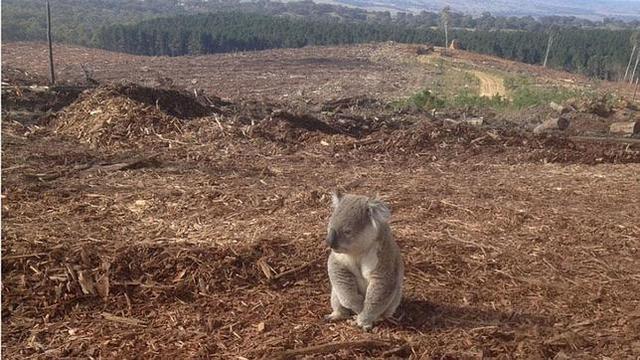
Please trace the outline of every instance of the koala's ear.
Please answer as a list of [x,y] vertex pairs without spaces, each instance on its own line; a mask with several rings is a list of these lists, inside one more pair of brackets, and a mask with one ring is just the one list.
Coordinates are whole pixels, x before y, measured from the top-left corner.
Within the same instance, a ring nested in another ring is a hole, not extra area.
[[338,190],[336,190],[331,193],[332,198],[332,204],[335,209],[339,204],[343,197],[343,194]]
[[369,199],[368,204],[369,213],[373,221],[380,223],[386,223],[390,218],[391,212],[388,206],[382,201],[378,199]]

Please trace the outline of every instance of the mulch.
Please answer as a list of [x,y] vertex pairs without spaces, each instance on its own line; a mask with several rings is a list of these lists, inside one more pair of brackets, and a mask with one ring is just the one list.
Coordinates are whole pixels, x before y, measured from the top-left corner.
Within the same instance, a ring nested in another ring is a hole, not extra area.
[[[396,128],[371,123],[360,132],[345,131],[326,114],[301,114],[293,110],[277,111],[273,105],[214,105],[212,113],[199,117],[181,116],[106,86],[85,93],[45,124],[25,125],[3,119],[2,227],[2,351],[7,358],[354,358],[476,359],[485,358],[634,358],[640,354],[640,317],[637,296],[640,291],[640,228],[634,215],[640,213],[639,150],[631,145],[574,142],[558,136],[534,137],[511,130],[452,125],[426,115]],[[321,319],[330,311],[325,261],[328,254],[323,239],[330,208],[329,192],[335,188],[362,194],[381,194],[392,206],[392,230],[402,249],[406,268],[405,296],[395,320],[382,323],[368,334],[344,322],[329,325]],[[344,100],[346,108],[363,105],[358,101]]]

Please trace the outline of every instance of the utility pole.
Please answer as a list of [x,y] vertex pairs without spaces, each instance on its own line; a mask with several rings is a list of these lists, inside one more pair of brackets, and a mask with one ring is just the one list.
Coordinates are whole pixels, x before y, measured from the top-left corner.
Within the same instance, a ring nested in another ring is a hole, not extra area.
[[638,54],[637,54],[635,63],[629,82],[630,85],[632,85],[635,78],[636,71],[638,66],[638,64],[640,61],[640,51],[638,51]]
[[442,10],[441,15],[441,22],[444,28],[445,38],[444,51],[445,56],[449,45],[448,40],[448,28],[450,17],[450,8],[447,6]]
[[624,76],[623,81],[626,81],[630,68],[637,46],[637,45],[634,44],[629,60]]
[[629,72],[631,69],[631,65],[633,61],[634,56],[637,49],[640,53],[640,49],[638,49],[638,45],[640,44],[640,32],[636,31],[631,34],[630,38],[630,42],[632,46],[632,51],[626,68],[623,80],[623,82],[630,80],[632,81],[633,77],[632,75],[631,79],[628,79]]
[[51,28],[51,17],[50,4],[49,0],[47,0],[46,4],[47,16],[47,34],[49,54],[49,63],[50,77],[50,81],[51,85],[55,85],[55,75],[53,59],[52,39]]
[[448,24],[446,21],[444,25],[445,33],[445,47],[446,49],[449,45],[448,38]]
[[543,64],[543,68],[547,66],[547,62],[551,46],[552,46],[553,42],[553,32],[551,32],[549,36],[549,38],[546,51],[544,60]]

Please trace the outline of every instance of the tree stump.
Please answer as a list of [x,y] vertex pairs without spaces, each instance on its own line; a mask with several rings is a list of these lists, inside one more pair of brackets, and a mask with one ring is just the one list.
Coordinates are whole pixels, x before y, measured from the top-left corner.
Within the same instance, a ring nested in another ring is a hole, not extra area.
[[554,130],[563,131],[567,129],[570,125],[570,121],[562,116],[557,118],[552,118],[545,121],[541,124],[534,128],[533,132],[536,134],[540,134],[549,131]]
[[611,124],[609,128],[610,133],[623,135],[626,136],[631,136],[640,133],[640,121],[633,121],[629,122],[616,122]]
[[569,108],[562,105],[558,104],[554,102],[550,102],[549,105],[551,108],[557,112],[562,115],[570,111],[570,109]]

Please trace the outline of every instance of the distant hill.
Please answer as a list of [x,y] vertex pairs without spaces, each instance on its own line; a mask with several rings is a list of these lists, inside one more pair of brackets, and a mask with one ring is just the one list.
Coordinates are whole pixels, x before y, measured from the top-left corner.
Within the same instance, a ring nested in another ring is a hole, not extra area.
[[449,5],[454,11],[458,11],[473,15],[479,15],[485,12],[490,12],[495,15],[508,16],[574,16],[594,20],[599,20],[608,17],[631,20],[640,18],[640,1],[636,0],[539,0],[535,1],[515,0],[488,0],[484,1],[470,0],[319,0],[318,2],[351,6],[372,10],[385,10],[393,12],[404,11],[418,12],[423,11],[438,11]]
[[517,0],[487,0],[483,1],[471,0],[344,0],[318,0],[324,2],[359,7],[364,9],[396,11],[438,11],[449,5],[453,10],[473,15],[479,15],[485,12],[490,12],[494,15],[509,16],[573,16],[595,20],[600,20],[606,17],[611,17],[630,20],[635,19],[640,19],[640,1],[636,0],[537,0],[533,1]]

